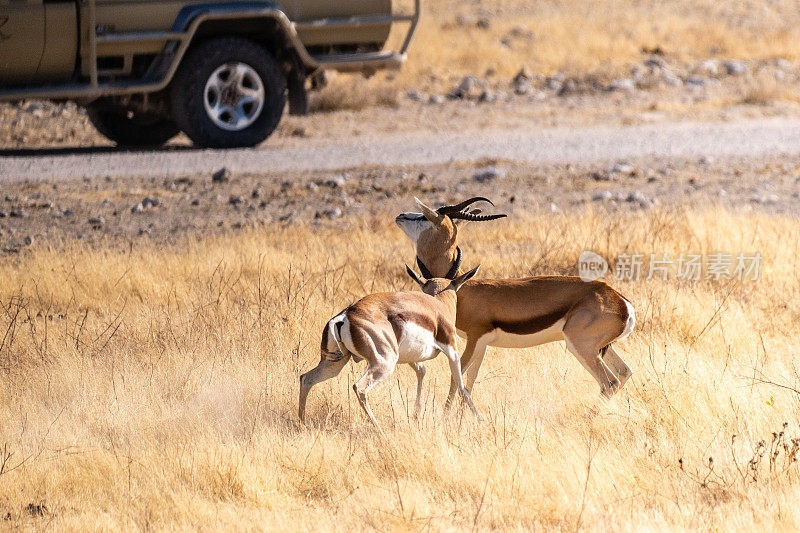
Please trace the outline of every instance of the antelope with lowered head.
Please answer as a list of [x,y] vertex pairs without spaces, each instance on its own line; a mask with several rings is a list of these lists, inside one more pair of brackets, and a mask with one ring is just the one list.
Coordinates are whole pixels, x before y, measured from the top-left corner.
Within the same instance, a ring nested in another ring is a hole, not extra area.
[[304,423],[307,397],[310,390],[316,384],[337,376],[351,357],[356,363],[366,359],[368,365],[365,374],[352,386],[360,404],[374,425],[380,428],[367,401],[367,392],[391,375],[398,363],[410,364],[418,376],[415,416],[419,413],[423,379],[425,372],[422,362],[444,353],[448,360],[451,372],[451,383],[478,418],[478,413],[462,383],[461,367],[455,344],[456,293],[462,285],[476,274],[478,267],[451,279],[439,278],[423,280],[406,265],[407,272],[420,286],[423,292],[403,291],[370,294],[346,308],[327,323],[322,334],[320,364],[300,377],[299,418]]
[[[457,295],[456,328],[459,335],[466,338],[466,346],[461,359],[466,391],[471,391],[488,347],[523,348],[561,340],[599,384],[603,396],[611,398],[633,374],[611,344],[628,336],[636,323],[634,309],[630,302],[604,282],[598,281],[585,282],[578,277],[566,276],[535,276],[513,279],[473,279],[465,283]],[[480,215],[477,209],[469,210],[469,206],[481,201],[492,202],[482,197],[474,197],[456,205],[444,206],[434,210],[414,198],[423,213],[403,213],[396,217],[396,223],[415,244],[417,263],[422,274],[428,277],[452,277],[458,275],[462,256],[457,239],[457,221],[485,221],[500,218],[506,215]],[[450,405],[454,397],[455,387],[452,382],[446,405]]]

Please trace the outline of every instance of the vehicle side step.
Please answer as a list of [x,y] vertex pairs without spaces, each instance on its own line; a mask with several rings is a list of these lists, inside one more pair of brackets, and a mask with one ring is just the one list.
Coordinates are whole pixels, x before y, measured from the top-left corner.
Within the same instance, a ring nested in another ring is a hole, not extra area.
[[311,57],[321,65],[330,68],[334,68],[341,71],[348,70],[354,70],[356,71],[368,69],[372,67],[391,68],[400,68],[406,59],[406,54],[395,51],[383,51],[381,52],[372,52],[349,54],[340,54],[316,55]]

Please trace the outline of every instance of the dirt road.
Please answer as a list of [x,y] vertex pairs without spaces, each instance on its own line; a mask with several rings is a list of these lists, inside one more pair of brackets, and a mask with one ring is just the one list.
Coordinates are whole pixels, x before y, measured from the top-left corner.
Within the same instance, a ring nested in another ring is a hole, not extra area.
[[763,157],[771,155],[800,153],[800,119],[777,118],[725,123],[673,123],[631,126],[597,126],[579,129],[567,128],[538,129],[534,123],[526,128],[481,130],[458,132],[425,131],[412,133],[354,136],[345,140],[330,141],[323,139],[277,139],[269,141],[257,149],[218,151],[175,147],[157,151],[129,152],[98,148],[83,150],[7,150],[0,153],[0,183],[29,179],[99,177],[155,176],[164,177],[212,171],[224,166],[235,172],[294,171],[335,169],[368,165],[433,164],[491,158],[543,164],[562,163],[584,163],[637,157],[682,158],[713,156]]

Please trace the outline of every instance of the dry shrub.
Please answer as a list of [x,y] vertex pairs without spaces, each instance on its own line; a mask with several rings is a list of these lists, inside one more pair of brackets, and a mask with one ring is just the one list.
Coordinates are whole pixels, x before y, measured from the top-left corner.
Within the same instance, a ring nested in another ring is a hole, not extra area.
[[797,87],[792,83],[780,81],[771,76],[760,76],[748,82],[744,89],[744,95],[739,103],[745,104],[765,106],[773,104],[777,102],[800,102],[800,93]]
[[364,79],[356,75],[337,76],[329,85],[317,93],[311,93],[310,110],[325,112],[343,110],[360,110],[375,106],[397,106],[399,102],[399,92],[396,86],[390,85],[376,81]]
[[34,248],[0,263],[0,517],[8,527],[59,529],[267,529],[282,530],[431,529],[600,530],[679,529],[796,529],[800,527],[797,411],[800,406],[795,342],[800,330],[800,287],[797,282],[800,223],[797,219],[714,210],[699,212],[576,213],[539,216],[468,226],[462,232],[465,263],[481,262],[486,277],[574,271],[579,252],[588,247],[609,258],[632,252],[762,252],[763,266],[759,282],[654,280],[613,284],[637,306],[637,329],[617,347],[635,374],[613,401],[601,401],[597,385],[559,342],[531,349],[489,349],[473,397],[485,420],[477,426],[469,415],[442,420],[441,408],[450,380],[444,360],[429,362],[420,421],[411,419],[416,379],[406,366],[373,393],[372,405],[389,438],[382,442],[362,414],[350,388],[364,368],[354,364],[310,393],[307,429],[297,424],[298,375],[318,363],[320,331],[326,320],[365,292],[412,288],[402,266],[414,253],[387,213],[377,218],[343,219],[330,226],[298,224],[168,246]]

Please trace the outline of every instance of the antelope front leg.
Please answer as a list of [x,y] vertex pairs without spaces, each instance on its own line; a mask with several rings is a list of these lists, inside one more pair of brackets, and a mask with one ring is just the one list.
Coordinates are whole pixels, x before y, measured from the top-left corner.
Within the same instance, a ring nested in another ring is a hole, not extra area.
[[454,347],[450,346],[443,346],[439,348],[445,355],[448,359],[451,371],[451,379],[455,382],[457,389],[460,393],[463,399],[478,420],[479,422],[481,419],[480,415],[475,407],[471,399],[469,392],[465,389],[461,373],[461,364],[457,353]]
[[[468,338],[466,347],[462,355],[461,362],[462,377],[464,381],[464,385],[467,392],[471,393],[488,346],[493,339],[493,334],[487,334],[477,339]],[[451,403],[455,395],[457,388],[455,381],[451,378],[451,385],[445,409],[449,409]]]
[[414,418],[418,419],[421,408],[421,396],[423,388],[423,381],[426,374],[426,369],[422,363],[410,363],[411,368],[414,370],[417,376],[417,391],[415,403],[414,414]]
[[[465,348],[460,360],[460,370],[459,374],[463,375],[463,373],[467,369],[476,347],[476,340],[468,336]],[[448,412],[452,405],[455,395],[458,390],[458,386],[455,378],[455,374],[451,374],[451,381],[449,390],[444,409],[446,414]]]

